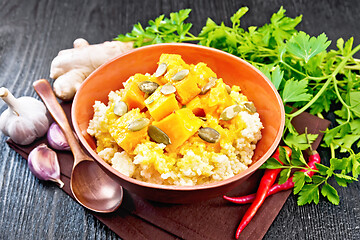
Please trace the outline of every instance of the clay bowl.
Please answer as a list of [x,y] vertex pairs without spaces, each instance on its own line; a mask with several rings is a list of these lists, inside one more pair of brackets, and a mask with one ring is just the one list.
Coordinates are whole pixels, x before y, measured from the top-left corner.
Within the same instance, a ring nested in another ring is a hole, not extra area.
[[[83,145],[105,172],[130,192],[150,200],[171,203],[189,203],[219,196],[240,185],[268,159],[276,149],[280,141],[285,121],[283,104],[278,93],[271,83],[261,72],[245,61],[228,53],[214,49],[193,44],[159,44],[139,48],[119,56],[100,67],[87,78],[76,94],[72,106],[72,120],[75,131]],[[262,131],[262,139],[258,142],[253,159],[253,164],[246,170],[237,175],[225,180],[205,185],[191,186],[172,186],[147,183],[127,177],[114,169],[97,155],[95,141],[86,131],[89,121],[93,116],[93,105],[96,100],[107,103],[109,92],[123,87],[122,83],[136,73],[154,73],[157,67],[157,61],[162,53],[169,53],[180,54],[185,62],[195,64],[199,62],[204,62],[220,77],[229,85],[235,84],[241,87],[242,91],[250,100],[254,102],[264,127]]]

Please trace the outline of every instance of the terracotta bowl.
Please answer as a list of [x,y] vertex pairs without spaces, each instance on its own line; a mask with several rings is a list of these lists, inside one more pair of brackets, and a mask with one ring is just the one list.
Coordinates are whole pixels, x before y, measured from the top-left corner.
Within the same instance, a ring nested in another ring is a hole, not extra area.
[[[245,61],[228,53],[214,49],[193,44],[158,44],[139,48],[118,57],[101,66],[88,77],[77,92],[72,105],[72,121],[77,135],[83,145],[105,172],[118,182],[127,190],[149,200],[171,203],[188,203],[212,198],[224,194],[242,183],[268,159],[276,149],[281,138],[284,126],[284,110],[282,101],[278,93],[271,83],[261,72]],[[122,174],[115,170],[97,155],[95,141],[86,131],[89,121],[93,116],[93,105],[96,99],[107,104],[109,92],[123,87],[122,83],[136,73],[153,73],[157,67],[157,61],[162,53],[169,53],[180,54],[186,63],[193,63],[204,62],[220,77],[229,85],[235,84],[241,87],[242,91],[255,105],[265,128],[262,131],[262,139],[258,142],[253,159],[253,164],[246,170],[235,176],[225,180],[205,185],[191,186],[173,186],[148,183],[133,179]]]

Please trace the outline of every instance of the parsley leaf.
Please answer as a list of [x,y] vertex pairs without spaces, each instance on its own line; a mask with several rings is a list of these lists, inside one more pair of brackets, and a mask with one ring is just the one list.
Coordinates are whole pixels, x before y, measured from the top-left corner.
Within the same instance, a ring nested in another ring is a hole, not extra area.
[[326,178],[324,176],[318,175],[314,175],[311,180],[314,184],[319,185],[320,185],[326,181]]
[[285,169],[284,169],[280,172],[279,181],[278,179],[278,184],[280,184],[280,185],[286,182],[289,178],[291,173],[291,169],[289,168]]
[[299,16],[293,19],[286,16],[285,17],[286,10],[282,7],[281,7],[278,12],[273,14],[270,20],[270,24],[264,25],[261,29],[260,27],[259,32],[264,34],[265,38],[264,39],[266,43],[271,46],[272,42],[277,42],[275,43],[280,44],[284,42],[284,40],[288,39],[296,32],[295,28],[301,21],[303,16]]
[[338,47],[339,51],[342,55],[346,55],[350,54],[351,51],[353,47],[353,43],[354,39],[352,36],[345,44],[344,46],[344,40],[343,38],[339,38],[337,41],[336,46]]
[[350,92],[350,99],[351,111],[358,117],[360,117],[360,91],[356,91],[354,92]]
[[302,166],[307,164],[301,151],[301,149],[297,148],[293,148],[292,150],[291,161],[291,165],[298,166]]
[[345,123],[329,130],[327,130],[326,129],[325,134],[323,139],[326,145],[328,146],[332,143],[335,138],[342,138],[351,132],[351,128],[349,123]]
[[353,157],[352,158],[352,166],[351,170],[354,178],[358,178],[358,177],[360,173],[360,164],[359,160],[360,162],[359,158]]
[[330,163],[332,171],[333,170],[345,170],[347,168],[348,160],[344,158],[345,159],[341,159],[333,158],[331,160],[330,158]]
[[360,139],[360,135],[349,134],[342,137],[343,138],[336,139],[332,142],[335,144],[335,148],[341,147],[340,152],[346,152],[350,149],[352,148],[350,147]]
[[273,169],[277,169],[281,167],[282,165],[279,161],[274,158],[269,158],[261,167],[261,169],[266,169],[264,168]]
[[273,69],[271,76],[271,81],[274,85],[276,89],[279,89],[279,87],[282,81],[284,74],[284,72],[280,70],[280,68],[281,67],[277,66]]
[[334,188],[330,185],[327,183],[326,183],[322,186],[321,193],[321,194],[325,197],[332,203],[336,205],[338,205],[340,200],[337,192],[335,188]]
[[334,175],[335,179],[340,186],[346,187],[348,183],[352,183],[353,181],[357,181],[357,179],[353,177],[343,174],[338,173],[334,173]]
[[307,136],[304,134],[298,135],[300,134],[288,134],[285,138],[284,140],[287,146],[295,146],[301,150],[304,150],[308,148],[309,146],[307,139],[309,140],[310,144],[314,142],[318,136],[318,134],[307,134]]
[[284,73],[280,68],[279,66],[275,66],[271,64],[272,65],[264,65],[260,67],[259,68],[260,71],[273,83],[274,87],[278,90],[283,79]]
[[279,146],[279,160],[284,164],[289,164],[290,160],[290,159],[285,148],[281,146]]
[[294,35],[289,41],[287,44],[287,51],[288,51],[296,56],[301,58],[305,60],[306,64],[309,60],[309,59],[321,52],[326,50],[329,45],[330,45],[331,41],[327,41],[327,38],[328,39],[324,33],[321,34],[317,37],[311,37],[310,39],[310,36],[304,32],[300,31],[299,33]]
[[230,19],[233,24],[233,28],[237,29],[240,25],[240,18],[247,13],[249,9],[247,7],[243,7],[239,9]]
[[317,185],[315,184],[305,184],[301,190],[300,189],[298,200],[297,202],[300,206],[304,205],[308,203],[315,202],[313,203],[318,204],[319,200],[319,189]]
[[304,79],[299,81],[292,79],[286,81],[282,94],[282,98],[284,103],[293,102],[305,101],[309,101],[311,99],[312,95],[308,93],[307,92],[308,81]]
[[183,9],[178,12],[176,12],[170,13],[170,18],[174,24],[175,23],[176,25],[180,25],[188,18],[191,11],[191,9]]
[[315,165],[321,175],[330,175],[332,172],[332,170],[328,167],[322,164],[318,163],[315,164]]
[[305,183],[305,173],[303,172],[302,172],[299,171],[295,172],[293,176],[294,186],[294,194],[298,194],[303,187]]
[[324,112],[329,112],[331,107],[332,104],[333,106],[333,103],[337,98],[336,94],[334,93],[333,89],[328,89],[311,105],[310,109],[310,113],[314,115]]

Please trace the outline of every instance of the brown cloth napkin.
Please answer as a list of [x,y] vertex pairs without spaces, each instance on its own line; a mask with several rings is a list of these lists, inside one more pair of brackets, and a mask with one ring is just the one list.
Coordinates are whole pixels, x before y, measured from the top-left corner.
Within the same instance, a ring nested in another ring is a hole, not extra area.
[[[221,239],[234,239],[235,231],[242,217],[250,205],[238,205],[227,202],[220,197],[198,203],[181,205],[152,202],[141,198],[125,190],[123,202],[121,206],[116,212],[109,214],[102,214],[90,212],[123,239]],[[291,189],[287,191],[281,192],[267,198],[262,206],[250,223],[241,234],[240,239],[262,239],[288,197],[291,193]],[[316,117],[307,113],[303,113],[293,120],[294,125],[299,132],[304,132],[305,126],[308,128],[308,133],[320,134],[318,138],[313,144],[313,149],[317,148],[323,135],[320,131],[324,130],[329,126],[330,122]],[[69,178],[73,162],[73,157],[70,152],[62,151],[57,151],[62,175],[61,178],[65,184],[63,190],[72,197],[69,185]],[[263,173],[263,170],[257,170],[246,182],[226,195],[231,196],[240,196],[256,192],[258,184]],[[27,159],[29,152],[35,147],[41,143],[47,143],[45,136],[28,146],[20,146],[9,140],[7,142],[11,148],[20,154],[23,158]],[[65,112],[70,120],[70,113],[71,103],[62,103]]]

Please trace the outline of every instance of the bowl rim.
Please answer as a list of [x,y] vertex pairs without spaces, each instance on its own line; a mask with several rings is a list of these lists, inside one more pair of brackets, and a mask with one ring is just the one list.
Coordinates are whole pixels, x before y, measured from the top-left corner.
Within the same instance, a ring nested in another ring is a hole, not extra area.
[[248,168],[233,176],[224,180],[214,182],[205,184],[189,186],[168,185],[164,185],[146,182],[129,177],[119,172],[107,163],[90,147],[85,138],[81,133],[79,126],[76,124],[77,120],[74,107],[71,108],[72,123],[76,134],[79,138],[80,142],[91,155],[97,163],[116,176],[132,184],[138,185],[142,187],[176,191],[191,191],[196,190],[216,188],[233,183],[240,179],[252,174],[254,172],[271,156],[280,142],[285,124],[285,112],[282,100],[277,90],[271,82],[262,72],[246,61],[241,58],[221,50],[215,48],[189,43],[158,43],[160,44],[149,45],[133,49],[109,60],[96,69],[86,78],[77,91],[74,97],[72,105],[76,104],[79,94],[91,77],[108,65],[128,55],[150,48],[162,48],[162,46],[185,47],[215,52],[213,54],[220,54],[231,58],[235,61],[239,61],[251,68],[260,75],[268,84],[272,89],[277,99],[277,101],[280,106],[281,123],[278,132],[274,141],[266,152],[255,163],[251,164]]

